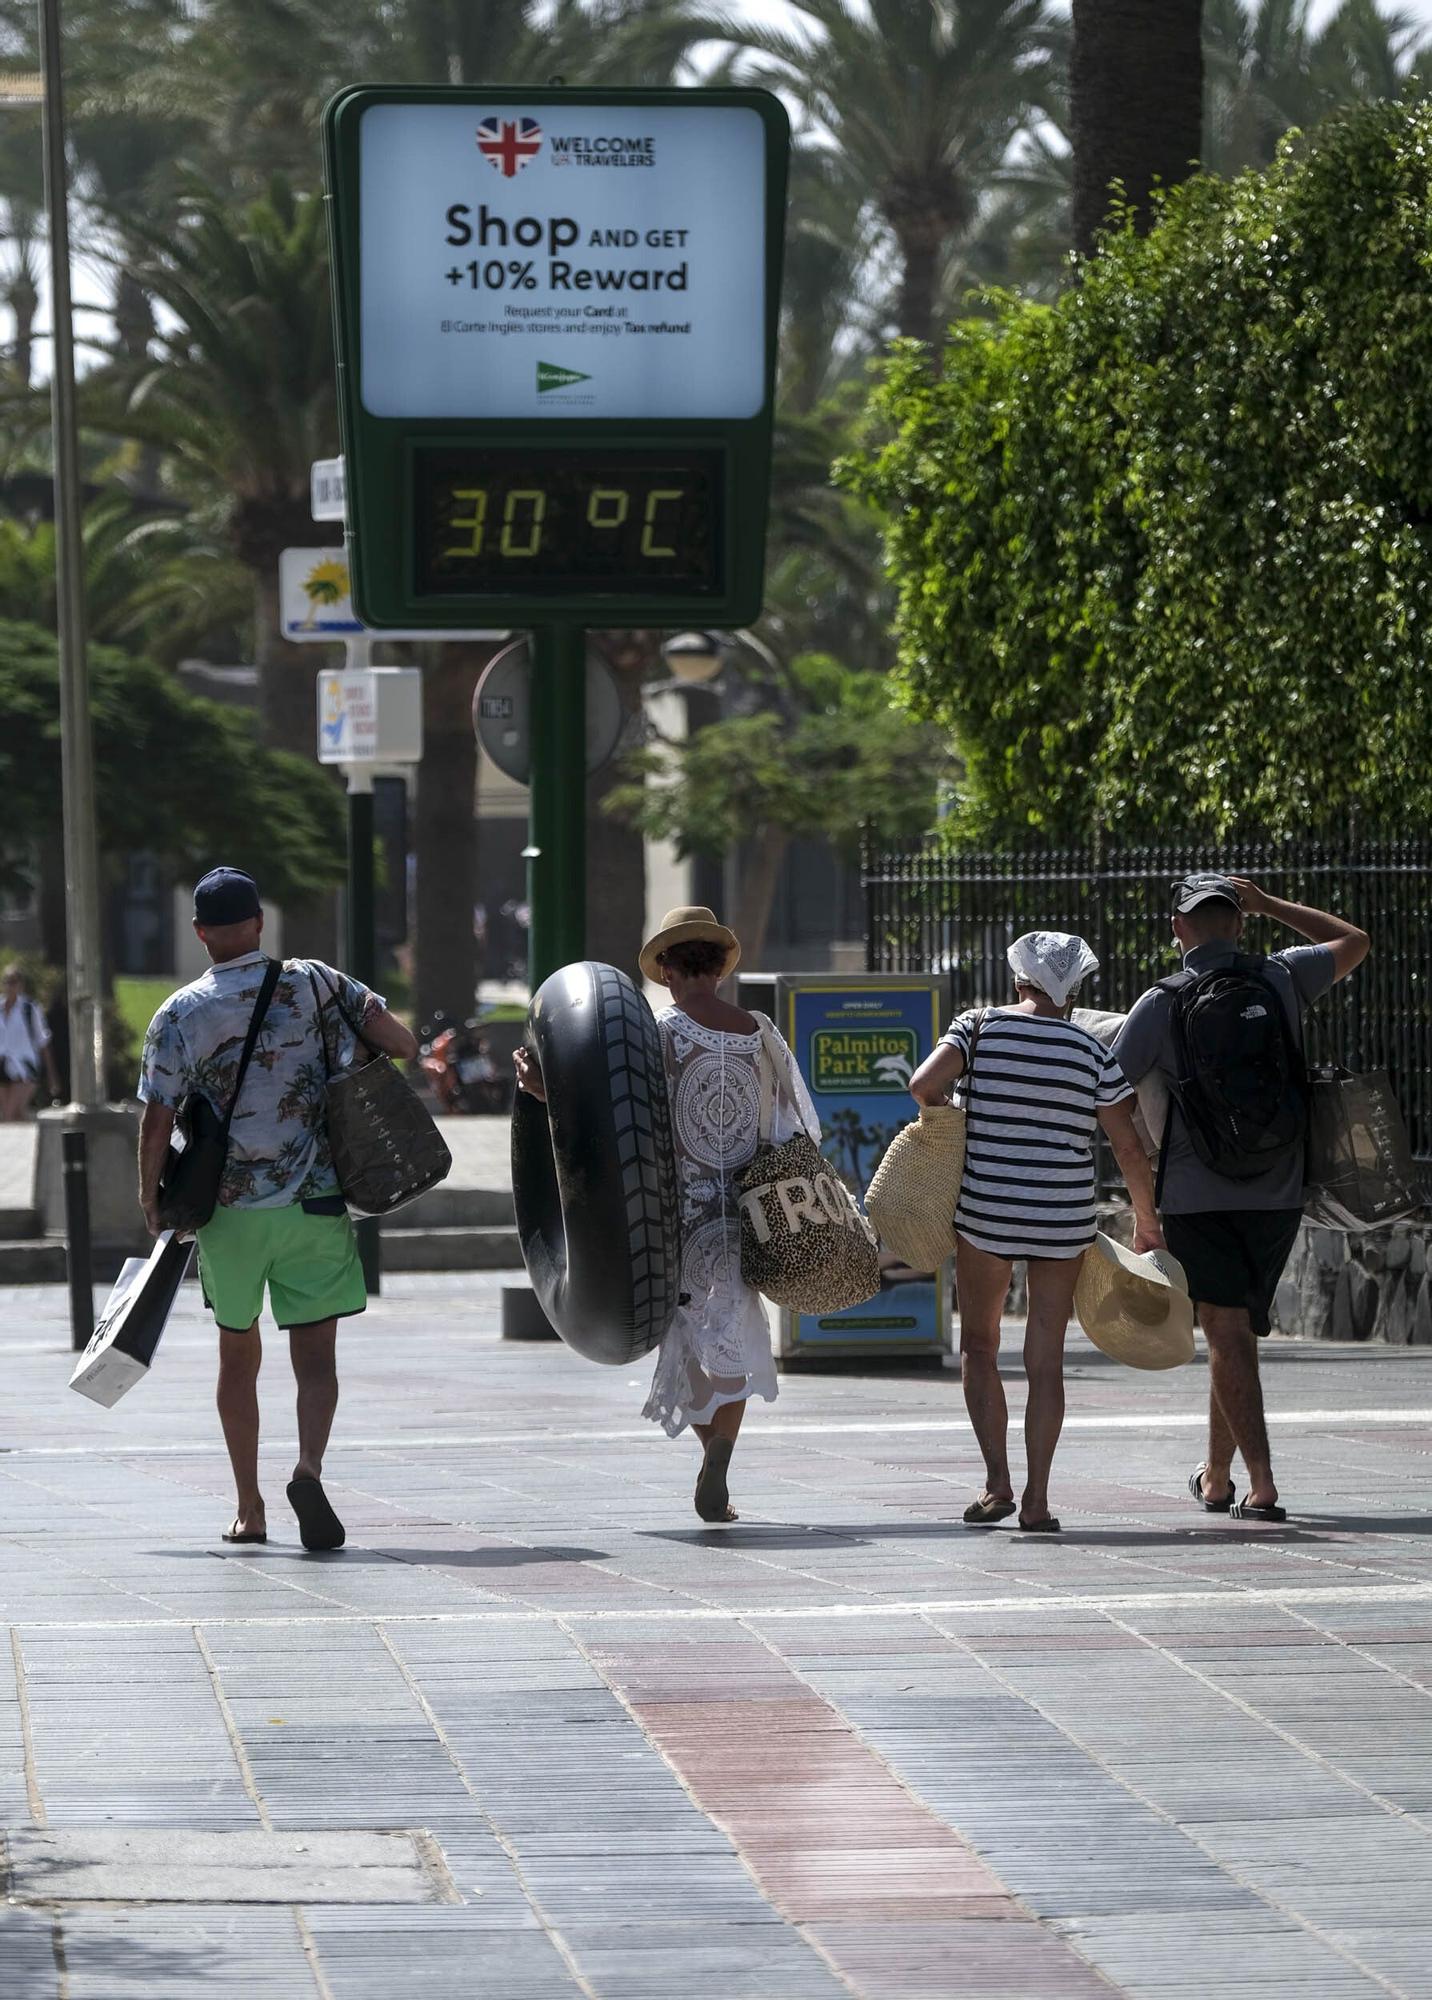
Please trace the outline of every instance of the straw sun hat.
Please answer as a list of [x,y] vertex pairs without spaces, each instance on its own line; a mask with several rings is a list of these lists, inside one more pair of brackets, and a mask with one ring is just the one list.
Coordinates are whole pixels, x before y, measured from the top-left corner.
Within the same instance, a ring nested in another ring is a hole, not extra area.
[[682,906],[666,912],[658,930],[642,945],[639,955],[640,970],[654,984],[661,984],[660,954],[675,945],[691,942],[706,942],[724,946],[728,954],[721,978],[728,976],[739,961],[742,949],[733,931],[718,922],[713,912],[705,906]]
[[1075,1290],[1075,1311],[1089,1340],[1110,1357],[1131,1366],[1150,1370],[1168,1369],[1190,1361],[1194,1356],[1193,1307],[1182,1266],[1163,1249],[1138,1255],[1101,1232],[1085,1256]]

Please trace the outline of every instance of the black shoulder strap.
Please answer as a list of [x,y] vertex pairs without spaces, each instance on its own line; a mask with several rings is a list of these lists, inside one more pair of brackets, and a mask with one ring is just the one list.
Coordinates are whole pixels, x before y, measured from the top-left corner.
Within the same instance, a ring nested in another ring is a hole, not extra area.
[[972,1075],[976,1050],[981,1030],[992,1010],[987,1008],[981,1010],[976,1014],[971,1031],[969,1053],[967,1057],[963,1075],[960,1080],[962,1089],[967,1091]]
[[269,960],[255,1003],[238,1069],[233,1093],[223,1120],[222,1129],[226,1140],[236,1106],[264,1018],[268,1009],[282,969],[279,960]]
[[[325,974],[324,983],[339,1016],[354,1036],[357,1043],[375,1058],[380,1052],[367,1039],[344,1005],[336,984],[327,974],[327,968],[321,968]],[[322,1046],[326,1073],[331,1074],[332,1064],[329,1054],[324,1019],[325,1000],[320,996],[312,962],[308,962],[307,976],[315,997],[320,1042]]]

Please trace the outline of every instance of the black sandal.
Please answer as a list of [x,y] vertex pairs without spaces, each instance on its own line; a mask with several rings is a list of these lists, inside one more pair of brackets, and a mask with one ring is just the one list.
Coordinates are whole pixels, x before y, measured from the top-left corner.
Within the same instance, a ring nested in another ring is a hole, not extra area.
[[346,1538],[345,1529],[333,1509],[318,1478],[306,1476],[293,1479],[286,1488],[287,1496],[299,1523],[302,1545],[310,1552],[332,1551],[342,1547]]
[[705,1448],[700,1472],[696,1484],[694,1498],[695,1509],[703,1521],[714,1523],[727,1522],[737,1518],[729,1503],[729,1494],[726,1476],[734,1447],[733,1439],[713,1437]]
[[1249,1520],[1272,1523],[1281,1523],[1287,1520],[1286,1508],[1277,1503],[1258,1505],[1246,1500],[1233,1503],[1228,1510],[1232,1519]]
[[224,1543],[235,1544],[257,1544],[266,1543],[267,1539],[266,1531],[257,1532],[238,1532],[238,1517],[236,1516],[231,1528],[223,1533],[221,1538]]
[[1188,1489],[1191,1495],[1205,1511],[1213,1513],[1228,1513],[1234,1510],[1236,1491],[1233,1481],[1229,1481],[1226,1495],[1220,1500],[1210,1500],[1205,1496],[1202,1486],[1202,1479],[1205,1467],[1201,1465],[1189,1476]]
[[1013,1499],[990,1495],[987,1491],[965,1509],[962,1516],[963,1524],[975,1526],[993,1526],[1016,1513],[1016,1504]]
[[1047,1516],[1030,1522],[1021,1515],[1018,1522],[1019,1531],[1030,1534],[1056,1534],[1061,1532],[1061,1523],[1057,1517]]

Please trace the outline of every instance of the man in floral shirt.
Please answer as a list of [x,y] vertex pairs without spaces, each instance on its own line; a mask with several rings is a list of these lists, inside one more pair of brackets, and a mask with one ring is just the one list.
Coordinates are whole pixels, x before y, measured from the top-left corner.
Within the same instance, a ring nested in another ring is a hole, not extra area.
[[[409,1061],[418,1051],[411,1033],[366,986],[313,960],[284,963],[262,1018],[250,1063],[233,1109],[225,1171],[214,1217],[198,1231],[199,1279],[219,1327],[218,1407],[237,1487],[237,1514],[223,1540],[242,1543],[266,1541],[265,1507],[258,1483],[258,1375],[261,1353],[258,1322],[266,1286],[275,1320],[287,1332],[297,1388],[298,1459],[287,1491],[307,1549],[341,1547],[345,1533],[321,1486],[322,1461],[337,1404],[336,1320],[365,1309],[366,1293],[352,1229],[333,1168],[325,1117],[325,1078],[353,1060],[356,1045],[345,1012],[372,1048]],[[259,947],[264,918],[253,878],[231,868],[215,868],[195,888],[193,925],[212,962],[209,970],[159,1008],[146,1034],[141,1073],[140,1202],[152,1233],[158,1234],[158,1186],[177,1111],[191,1093],[203,1094],[220,1118],[229,1109],[250,1024],[270,962]]]

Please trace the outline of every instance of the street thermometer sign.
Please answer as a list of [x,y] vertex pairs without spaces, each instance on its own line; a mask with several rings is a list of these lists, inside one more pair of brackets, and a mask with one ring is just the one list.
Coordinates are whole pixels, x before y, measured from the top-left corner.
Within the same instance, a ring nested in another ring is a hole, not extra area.
[[778,99],[751,89],[482,89],[355,86],[330,102],[324,121],[353,603],[366,626],[447,629],[479,624],[601,626],[750,623],[761,609],[789,125]]

